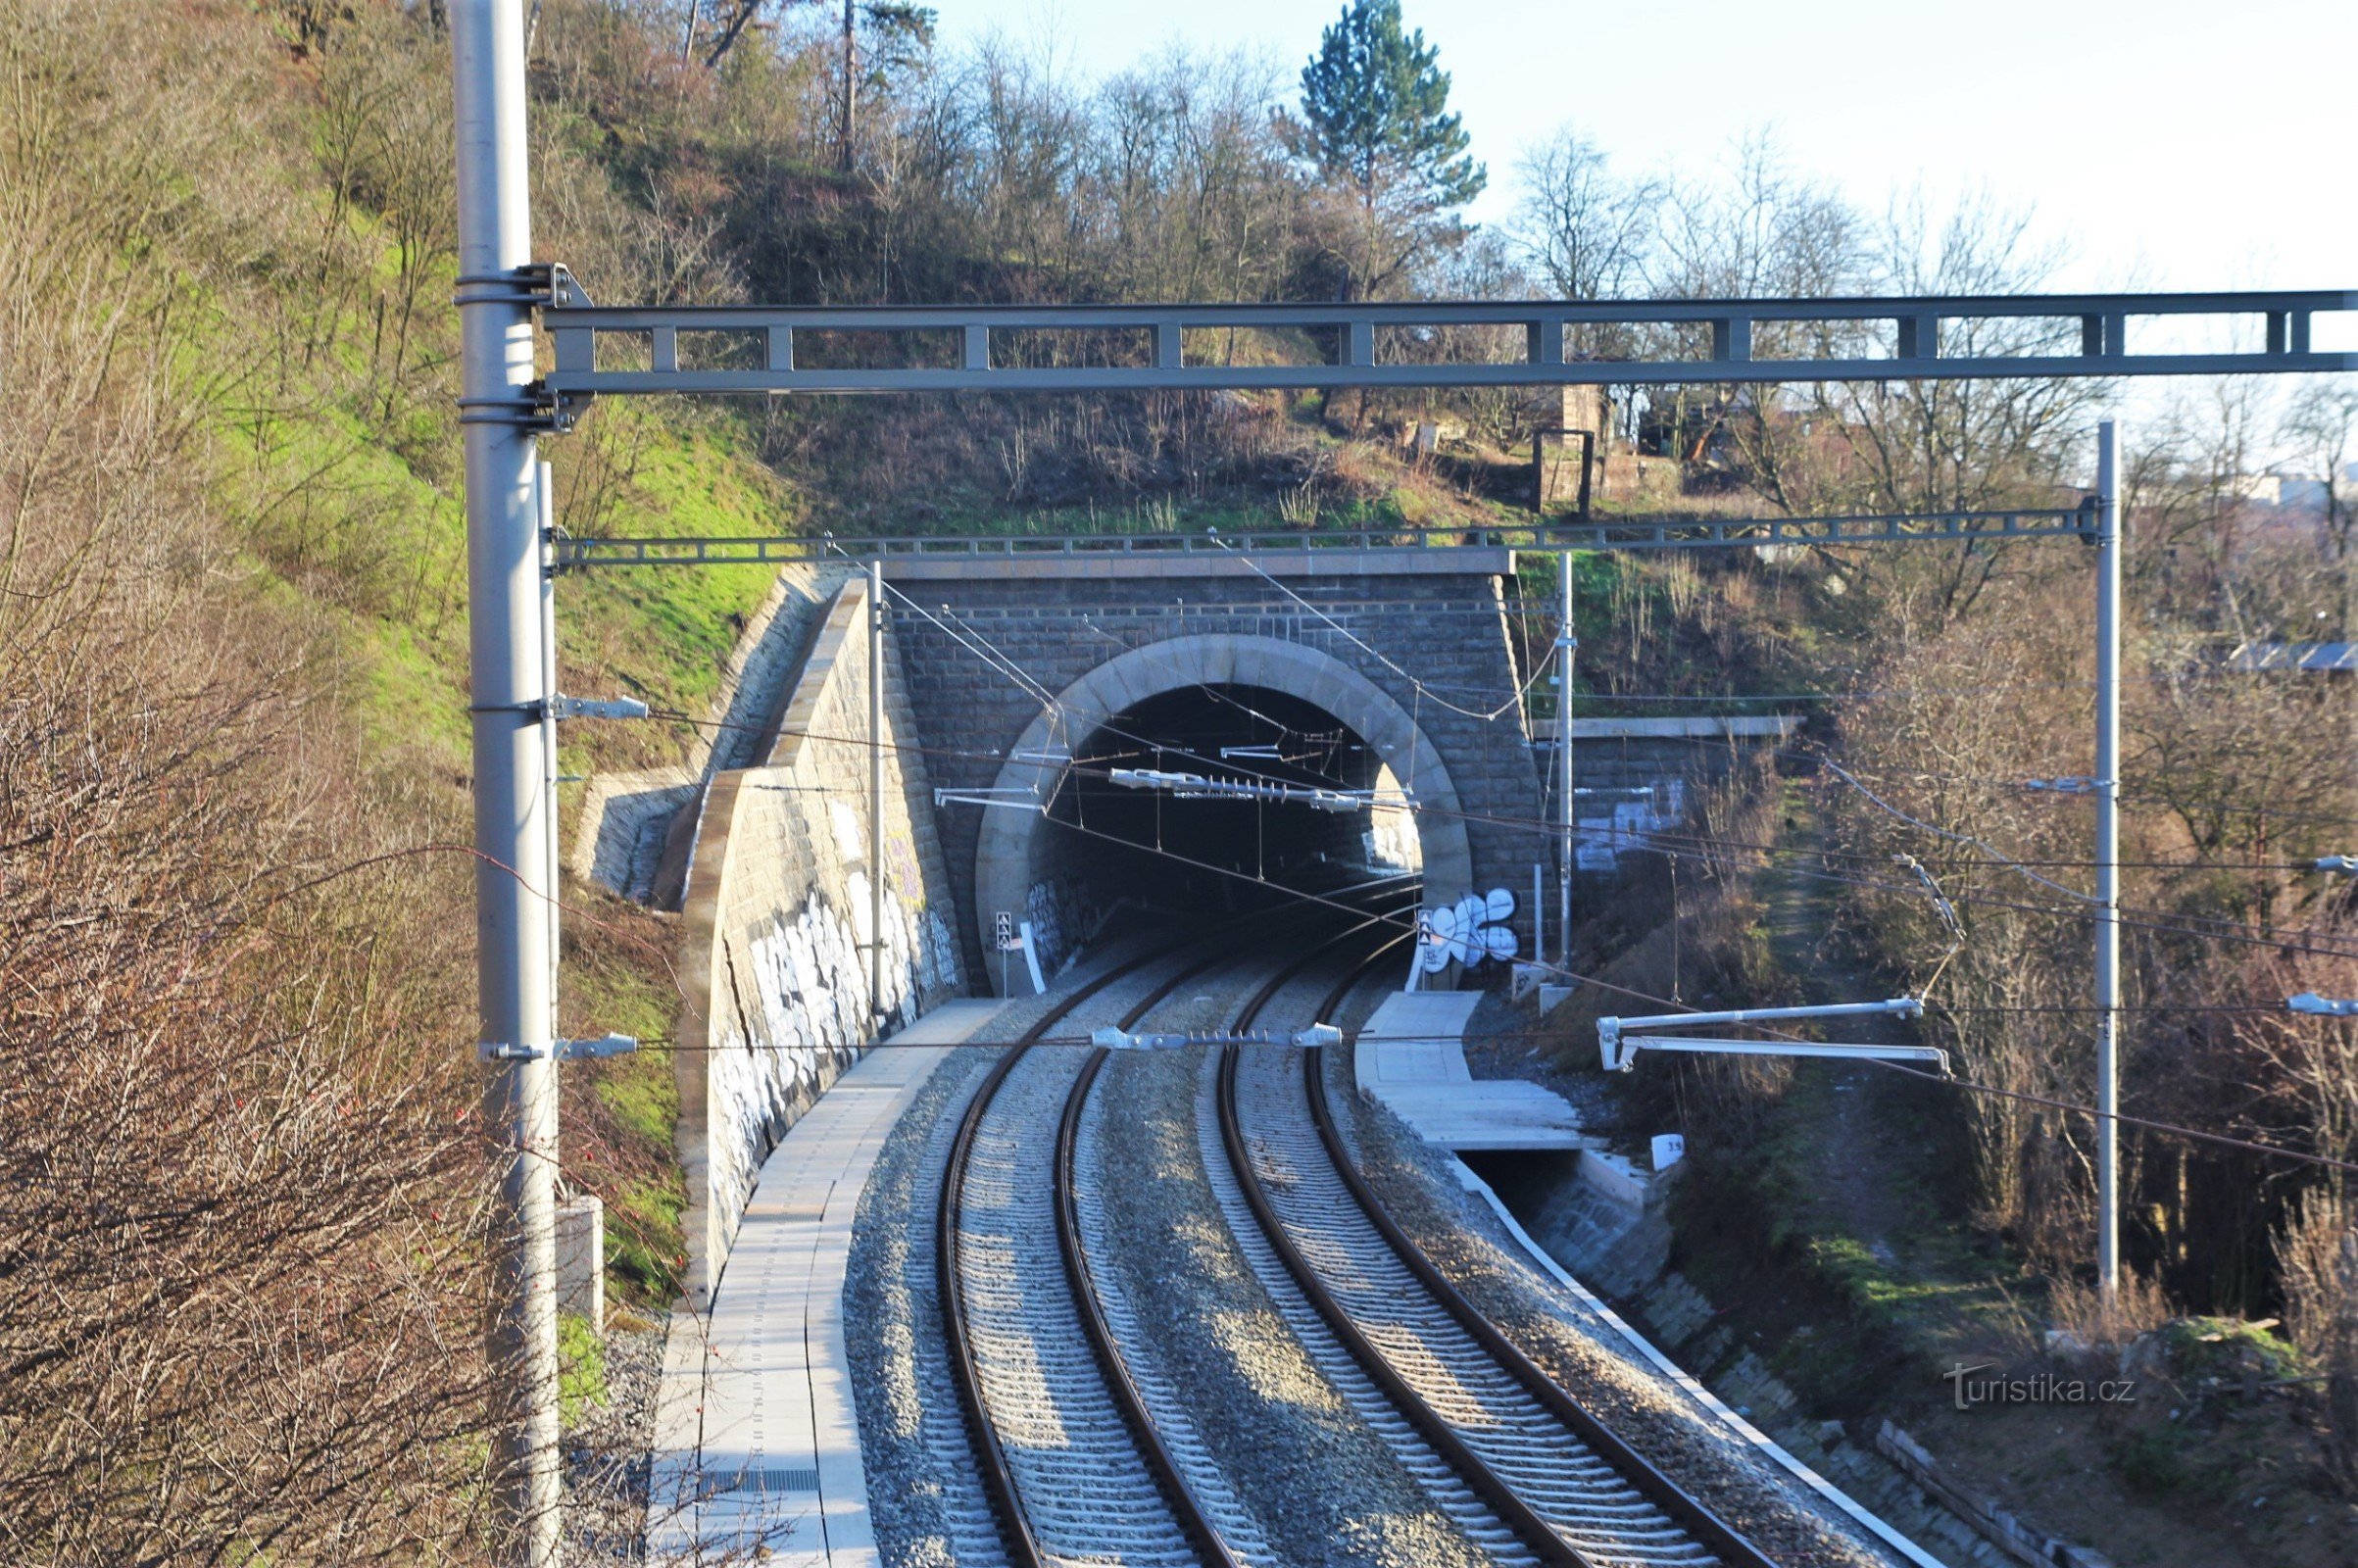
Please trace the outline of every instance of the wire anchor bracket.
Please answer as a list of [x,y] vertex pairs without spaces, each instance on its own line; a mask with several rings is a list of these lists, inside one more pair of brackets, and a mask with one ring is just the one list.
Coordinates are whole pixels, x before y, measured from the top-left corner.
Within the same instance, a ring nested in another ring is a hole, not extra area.
[[1905,997],[1881,1002],[1598,1018],[1597,1027],[1603,1069],[1610,1071],[1632,1071],[1637,1054],[1646,1050],[1692,1054],[1802,1056],[1934,1062],[1944,1076],[1950,1071],[1946,1053],[1938,1047],[1845,1044],[1635,1033],[1628,1031],[1871,1015],[1922,1016],[1924,1004],[1919,998]]
[[645,702],[631,698],[594,699],[556,695],[546,700],[546,711],[557,719],[642,719],[649,717],[649,707]]
[[640,1043],[635,1037],[610,1032],[602,1037],[559,1040],[550,1047],[489,1042],[478,1043],[477,1059],[482,1062],[554,1059],[561,1061],[604,1058],[636,1052]]

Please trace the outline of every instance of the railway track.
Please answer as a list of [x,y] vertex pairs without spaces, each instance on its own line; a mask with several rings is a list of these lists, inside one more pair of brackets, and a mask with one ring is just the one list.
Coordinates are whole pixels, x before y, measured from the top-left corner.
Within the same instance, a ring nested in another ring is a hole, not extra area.
[[[1389,1216],[1342,1144],[1324,1089],[1322,1052],[1230,1046],[1220,1053],[1214,1096],[1227,1170],[1213,1178],[1243,1250],[1313,1359],[1466,1534],[1501,1561],[1577,1565],[1587,1568],[1771,1568],[1768,1559],[1703,1505],[1661,1474],[1536,1365],[1455,1289]],[[1352,934],[1349,932],[1273,977],[1242,1009],[1236,1027],[1248,1029],[1278,995]],[[1316,1008],[1320,1022],[1330,1017],[1396,940],[1351,970]]]
[[[1110,1369],[1090,1330],[1093,1312],[1068,1252],[1070,1196],[1063,1179],[1074,1118],[1057,1107],[1078,1105],[1082,1053],[1035,1050],[1041,1038],[1102,992],[1173,956],[1164,951],[1110,970],[1050,1008],[991,1068],[968,1102],[947,1164],[937,1215],[937,1271],[952,1372],[984,1486],[1009,1560],[1019,1568],[1082,1559],[1168,1565],[1233,1562],[1185,1485],[1117,1360]],[[1172,973],[1124,1018],[1126,1024],[1222,955]]]
[[[1136,1370],[1121,1347],[1138,1345],[1144,1332],[1127,1299],[1101,1284],[1089,1252],[1105,1245],[1102,1206],[1077,1174],[1089,1101],[1108,1052],[1036,1049],[1043,1038],[1105,990],[1176,956],[1175,949],[1140,958],[1097,978],[1042,1015],[988,1073],[968,1102],[944,1174],[935,1251],[953,1372],[985,1488],[1009,1560],[1019,1567],[1072,1561],[1238,1567],[1267,1557],[1258,1529],[1228,1486],[1213,1455],[1198,1442],[1174,1390]],[[1183,961],[1115,1020],[1124,1029],[1135,1026],[1182,985],[1233,961],[1249,945],[1238,939]]]
[[[1080,1177],[1084,1145],[1096,1139],[1089,1101],[1108,1052],[1034,1049],[1108,988],[1178,956],[1175,948],[1141,957],[1096,978],[1044,1013],[989,1071],[970,1098],[945,1163],[933,1249],[953,1381],[988,1503],[1008,1560],[1020,1568],[1055,1562],[1199,1563],[1224,1568],[1270,1560],[1260,1531],[1193,1429],[1178,1392],[1140,1366],[1152,1359],[1134,1354],[1148,1332],[1121,1292],[1092,1268],[1091,1251],[1108,1246],[1101,1200]],[[1179,963],[1115,1021],[1131,1029],[1187,982],[1231,963],[1250,944],[1237,939]],[[1362,899],[1396,899],[1406,890],[1393,878],[1357,891]]]

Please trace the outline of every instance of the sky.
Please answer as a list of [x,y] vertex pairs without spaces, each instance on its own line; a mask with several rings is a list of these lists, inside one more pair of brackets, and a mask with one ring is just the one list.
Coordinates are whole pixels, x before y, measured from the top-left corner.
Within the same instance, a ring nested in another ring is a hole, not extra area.
[[[1869,211],[1917,184],[1937,201],[1975,189],[2036,210],[2040,230],[2071,248],[2055,289],[2358,288],[2358,4],[2348,0],[2251,0],[2222,5],[2160,0],[1982,0],[1973,6],[1911,0],[1664,0],[1600,8],[1536,0],[1404,0],[1405,21],[1435,45],[1491,187],[1469,216],[1495,221],[1509,211],[1519,150],[1568,121],[1579,123],[1624,172],[1705,171],[1747,131],[1771,128],[1796,170],[1829,179]],[[1264,51],[1280,64],[1289,90],[1340,0],[1195,0],[1183,7],[1045,0],[936,0],[944,41],[955,48],[996,29],[1024,42],[1049,41],[1083,75],[1105,74],[1177,40],[1197,49]],[[2318,348],[2358,349],[2358,314],[2320,319]]]

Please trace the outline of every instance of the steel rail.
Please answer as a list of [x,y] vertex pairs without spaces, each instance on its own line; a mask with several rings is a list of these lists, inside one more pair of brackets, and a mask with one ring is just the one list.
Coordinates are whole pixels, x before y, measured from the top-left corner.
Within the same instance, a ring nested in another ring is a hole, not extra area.
[[[1243,1051],[1234,1045],[1223,1049],[1217,1087],[1217,1107],[1221,1138],[1240,1190],[1264,1237],[1315,1312],[1363,1372],[1444,1461],[1542,1562],[1572,1568],[1595,1568],[1594,1562],[1570,1544],[1480,1457],[1450,1424],[1420,1396],[1365,1335],[1299,1249],[1274,1206],[1249,1154],[1238,1111],[1237,1074]],[[1248,1026],[1280,987],[1315,959],[1322,947],[1271,980],[1239,1015],[1239,1028]]]
[[[1220,1568],[1243,1567],[1201,1507],[1159,1433],[1115,1340],[1096,1289],[1080,1228],[1074,1165],[1080,1118],[1092,1087],[1110,1052],[1106,1047],[1093,1047],[1065,1102],[1059,1121],[1052,1178],[1059,1255],[1093,1354],[1123,1420],[1181,1529],[1204,1559]],[[1219,950],[1162,982],[1119,1019],[1118,1027],[1128,1030],[1182,984],[1231,959],[1244,944]]]
[[[975,1142],[989,1105],[1021,1058],[1066,1016],[1115,983],[1181,950],[1182,944],[1145,955],[1097,976],[1047,1009],[993,1065],[968,1101],[946,1165],[936,1211],[935,1272],[953,1379],[988,1500],[1014,1568],[1040,1568],[1048,1560],[1031,1527],[1009,1460],[991,1421],[971,1333],[958,1248],[963,1191]],[[1184,1484],[1114,1347],[1093,1287],[1088,1289],[1085,1253],[1075,1263],[1079,1230],[1068,1214],[1072,1197],[1066,1182],[1080,1103],[1098,1068],[1094,1058],[1067,1102],[1058,1133],[1056,1206],[1060,1252],[1092,1348],[1110,1394],[1182,1533],[1216,1565],[1234,1568],[1235,1560]],[[1168,979],[1121,1020],[1125,1029],[1185,981],[1232,956],[1240,944],[1230,944]],[[1395,877],[1368,884],[1364,891],[1376,896],[1408,878]]]
[[[1304,1051],[1305,1093],[1324,1148],[1359,1207],[1404,1265],[1469,1336],[1542,1406],[1595,1450],[1642,1494],[1732,1568],[1776,1568],[1772,1561],[1702,1502],[1668,1478],[1544,1371],[1455,1286],[1392,1217],[1341,1142],[1324,1082],[1322,1047]],[[1353,975],[1329,999],[1319,1017],[1323,1022],[1357,981]]]
[[1001,1528],[1002,1540],[1015,1568],[1042,1568],[1047,1560],[1032,1533],[1005,1448],[988,1415],[973,1343],[967,1329],[968,1312],[959,1264],[958,1239],[966,1173],[984,1110],[1020,1058],[1047,1031],[1098,993],[1175,950],[1166,948],[1112,968],[1056,1002],[995,1062],[971,1098],[952,1147],[936,1211],[936,1258],[937,1289],[953,1377],[987,1497]]

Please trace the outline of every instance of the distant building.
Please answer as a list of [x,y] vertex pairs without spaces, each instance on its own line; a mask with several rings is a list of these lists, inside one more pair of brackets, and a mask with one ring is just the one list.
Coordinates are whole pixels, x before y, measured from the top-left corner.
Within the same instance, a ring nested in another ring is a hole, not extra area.
[[[2266,473],[2235,476],[2228,481],[2228,490],[2247,504],[2287,511],[2322,513],[2328,509],[2329,482],[2321,476],[2291,471],[2274,470]],[[2352,470],[2358,470],[2358,465],[2351,465]]]

